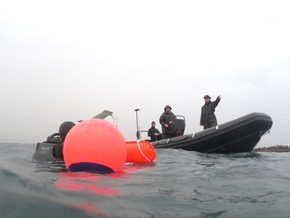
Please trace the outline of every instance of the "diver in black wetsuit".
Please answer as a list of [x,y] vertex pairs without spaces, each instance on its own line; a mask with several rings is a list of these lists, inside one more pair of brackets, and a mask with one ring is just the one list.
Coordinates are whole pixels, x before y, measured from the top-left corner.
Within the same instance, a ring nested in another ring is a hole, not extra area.
[[53,156],[56,158],[63,159],[63,144],[68,133],[75,124],[73,122],[69,121],[66,121],[62,123],[59,128],[59,132],[57,133],[55,133],[48,137],[46,142],[56,143],[56,144],[53,149]]

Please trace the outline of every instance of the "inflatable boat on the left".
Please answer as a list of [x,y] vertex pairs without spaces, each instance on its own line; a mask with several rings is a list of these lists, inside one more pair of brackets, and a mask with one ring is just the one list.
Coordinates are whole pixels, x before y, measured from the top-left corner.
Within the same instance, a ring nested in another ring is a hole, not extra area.
[[[47,140],[43,142],[38,142],[36,145],[36,150],[32,157],[33,161],[37,162],[46,163],[57,163],[62,162],[64,161],[63,152],[63,143],[65,139],[66,136],[70,130],[75,124],[73,122],[69,121],[65,121],[60,125],[58,134],[57,132],[47,137]],[[92,117],[92,119],[104,119],[109,116],[113,118],[115,123],[116,123],[116,119],[115,118],[112,114],[114,113],[105,109],[103,112],[96,115],[96,116]]]
[[[80,121],[76,125],[69,121],[64,122],[60,127],[59,132],[48,136],[47,140],[36,145],[36,150],[32,158],[34,162],[56,164],[64,163],[69,169],[74,171],[74,166],[77,165],[86,164],[85,169],[92,168],[91,163],[95,165],[102,161],[109,161],[110,163],[124,155],[124,162],[144,163],[149,162],[153,162],[156,157],[156,153],[152,144],[148,141],[144,140],[130,141],[125,141],[119,130],[117,135],[115,131],[111,131],[117,129],[116,118],[112,116],[112,112],[105,110],[103,112],[85,121]],[[111,116],[114,120],[115,126],[108,122],[103,122],[107,116]],[[113,148],[120,144],[118,148],[114,150]],[[120,139],[116,140],[118,134]],[[87,163],[91,164],[88,168]],[[119,152],[121,148],[122,153]],[[107,134],[106,138],[103,137]]]

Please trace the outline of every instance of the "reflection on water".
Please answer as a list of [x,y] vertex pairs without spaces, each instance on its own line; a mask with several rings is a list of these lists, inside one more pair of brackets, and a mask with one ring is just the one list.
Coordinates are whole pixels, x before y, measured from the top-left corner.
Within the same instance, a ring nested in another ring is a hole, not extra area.
[[[137,171],[145,168],[153,167],[156,165],[153,163],[126,163],[122,171],[115,173],[105,174],[100,174],[84,172],[63,172],[61,168],[53,168],[61,171],[58,174],[58,180],[54,182],[56,189],[72,192],[77,192],[88,193],[100,196],[116,196],[122,193],[120,190],[112,185],[112,180],[119,179],[133,179],[134,175]],[[95,213],[101,215],[109,216],[109,213],[98,209],[98,205],[97,202],[92,202],[89,198],[89,200],[76,203],[72,203],[62,202],[64,204],[76,208],[80,208],[92,213]]]

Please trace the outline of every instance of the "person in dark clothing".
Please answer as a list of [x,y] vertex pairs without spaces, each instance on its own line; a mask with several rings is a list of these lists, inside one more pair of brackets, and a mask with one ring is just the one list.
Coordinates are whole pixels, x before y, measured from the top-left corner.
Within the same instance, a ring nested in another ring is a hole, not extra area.
[[62,123],[59,128],[59,134],[62,140],[62,143],[63,141],[64,143],[66,136],[72,127],[76,126],[75,125],[73,122],[69,121],[66,121]]
[[148,135],[151,139],[151,142],[156,141],[161,139],[161,134],[157,128],[155,128],[155,122],[153,121],[152,120],[151,127],[148,131]]
[[63,159],[63,144],[65,140],[66,136],[68,133],[75,125],[73,122],[69,121],[65,121],[60,125],[58,134],[59,136],[59,141],[54,147],[53,152],[53,156],[57,158]]
[[159,121],[162,126],[162,138],[164,139],[169,138],[175,136],[174,131],[171,124],[176,118],[176,117],[172,111],[171,113],[172,108],[168,105],[166,105],[164,109],[164,111],[160,117]]
[[219,103],[221,98],[221,96],[218,96],[215,101],[212,102],[210,99],[212,98],[208,95],[206,95],[203,97],[206,103],[202,106],[201,110],[200,125],[204,127],[204,129],[211,128],[209,127],[217,126],[217,120],[215,114],[215,109]]

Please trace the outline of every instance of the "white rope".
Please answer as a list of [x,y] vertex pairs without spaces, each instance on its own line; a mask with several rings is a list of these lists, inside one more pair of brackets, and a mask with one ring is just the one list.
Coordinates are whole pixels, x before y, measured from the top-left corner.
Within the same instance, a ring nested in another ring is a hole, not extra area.
[[137,140],[137,144],[140,152],[147,161],[150,162],[150,161],[144,154],[141,149],[140,145],[139,140]]

